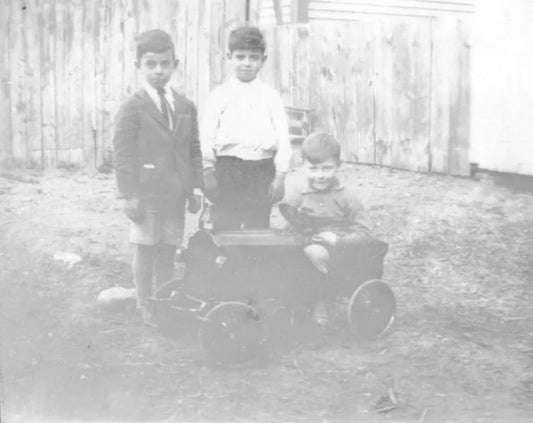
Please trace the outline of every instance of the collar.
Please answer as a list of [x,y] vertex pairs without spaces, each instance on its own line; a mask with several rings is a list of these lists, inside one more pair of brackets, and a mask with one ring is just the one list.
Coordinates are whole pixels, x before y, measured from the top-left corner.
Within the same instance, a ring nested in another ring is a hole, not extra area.
[[[156,89],[147,82],[143,80],[143,87],[156,104],[159,105],[160,100],[159,99],[159,95]],[[172,106],[173,104],[173,99],[174,101],[172,89],[169,84],[168,82],[164,87],[165,95],[166,98]]]
[[254,80],[248,82],[244,82],[239,79],[234,75],[231,75],[227,82],[229,82],[234,85],[240,86],[253,87],[258,85],[261,84],[261,81],[258,75]]
[[308,179],[306,182],[306,189],[301,193],[304,194],[321,193],[335,191],[340,191],[344,189],[345,185],[345,184],[344,180],[340,180],[337,176],[335,179],[332,185],[328,189],[323,191],[319,191],[315,189],[309,184]]

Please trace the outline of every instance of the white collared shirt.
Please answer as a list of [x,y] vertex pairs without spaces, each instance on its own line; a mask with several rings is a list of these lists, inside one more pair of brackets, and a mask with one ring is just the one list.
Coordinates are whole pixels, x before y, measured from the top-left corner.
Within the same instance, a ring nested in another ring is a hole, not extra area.
[[243,82],[233,77],[225,83],[215,88],[208,98],[205,113],[202,124],[201,141],[204,160],[204,168],[213,167],[216,156],[233,156],[246,160],[258,160],[275,157],[275,167],[278,172],[287,172],[289,168],[291,155],[291,148],[289,139],[287,118],[280,94],[257,78],[250,82]]
[[[145,81],[143,81],[143,87],[146,91],[152,100],[153,100],[160,112],[162,111],[160,96],[155,88]],[[175,101],[173,92],[169,84],[167,83],[164,88],[165,94],[164,93],[165,98],[170,106],[172,114],[174,112],[175,108],[174,100]],[[169,119],[170,125],[172,131],[172,119]]]

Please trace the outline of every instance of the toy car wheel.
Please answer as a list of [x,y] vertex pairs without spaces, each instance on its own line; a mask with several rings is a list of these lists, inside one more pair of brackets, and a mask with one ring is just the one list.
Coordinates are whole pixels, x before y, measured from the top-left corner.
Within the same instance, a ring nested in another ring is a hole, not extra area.
[[209,364],[230,367],[244,367],[254,363],[263,356],[266,334],[264,325],[255,308],[244,303],[238,302],[224,302],[216,306],[205,315],[199,333],[200,341],[206,360]]
[[183,291],[185,288],[185,281],[182,279],[174,279],[164,284],[156,291],[155,298],[162,299],[169,299],[174,296],[175,296],[177,292]]
[[197,325],[197,319],[194,312],[198,306],[198,302],[190,299],[186,294],[186,285],[184,279],[176,279],[170,281],[163,285],[157,290],[153,300],[154,306],[154,316],[158,326],[165,333],[172,336],[180,336],[186,333],[191,333]]
[[396,302],[394,294],[391,288],[385,283],[379,280],[369,280],[360,285],[353,293],[348,304],[347,312],[349,325],[352,332],[356,337],[364,339],[371,339],[376,338],[384,334],[391,326],[394,320],[396,309]]

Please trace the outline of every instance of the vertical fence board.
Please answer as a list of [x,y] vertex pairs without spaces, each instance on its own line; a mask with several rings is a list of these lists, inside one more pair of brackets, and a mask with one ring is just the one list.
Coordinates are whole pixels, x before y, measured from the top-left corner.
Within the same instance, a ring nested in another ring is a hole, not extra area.
[[[223,82],[224,74],[224,67],[226,46],[224,44],[224,1],[222,0],[211,0],[211,17],[210,40],[210,76],[209,81],[211,90],[217,85],[221,84]],[[268,40],[267,42],[267,49],[268,47]]]
[[[260,76],[263,81],[278,89],[279,89],[278,74],[278,62],[279,62],[277,46],[277,37],[278,27],[261,28],[261,29],[265,38],[267,59],[261,71]],[[221,30],[219,43],[220,55],[224,54],[226,47],[222,44],[223,36],[223,30]],[[219,78],[222,79],[222,73]]]
[[210,78],[200,77],[200,75],[209,76],[211,67],[211,56],[210,52],[211,40],[211,7],[212,5],[210,0],[202,0],[200,3],[198,27],[197,26],[198,42],[198,64],[197,91],[197,98],[196,105],[198,109],[202,111],[205,105],[205,101],[210,91]]
[[291,38],[292,55],[291,60],[292,62],[291,71],[292,69],[291,80],[292,87],[291,92],[291,106],[302,108],[309,108],[309,73],[310,72],[309,59],[310,54],[309,47],[309,32],[307,26],[303,25],[292,25]]
[[[312,118],[312,124],[313,128],[323,130],[331,133],[337,137],[339,136],[337,124],[339,114],[337,108],[342,89],[336,67],[336,48],[339,44],[340,29],[338,25],[332,24],[322,24],[318,25],[313,23],[310,30],[311,36],[311,49],[314,53],[314,58],[312,66],[313,71],[316,75],[315,83],[311,88],[311,94],[313,111]],[[345,151],[345,145],[343,145],[343,151]]]
[[429,170],[429,138],[431,99],[431,19],[427,18],[420,18],[415,35],[414,68],[414,77],[412,81],[414,96],[412,107],[414,119],[413,123],[414,155],[412,159],[413,164],[411,170],[426,172]]
[[[292,52],[295,48],[292,44],[291,27],[287,26],[281,26],[277,28],[276,35],[277,44],[270,49],[275,52],[277,59],[276,66],[278,88],[283,100],[286,105],[292,105],[293,78],[292,77],[295,67],[295,65],[292,60]],[[284,40],[281,43],[280,40]]]
[[82,26],[82,53],[83,57],[82,74],[83,87],[82,91],[83,109],[83,160],[86,165],[93,168],[96,166],[95,157],[96,128],[96,124],[95,120],[96,116],[95,93],[96,89],[95,79],[96,57],[96,41],[95,22],[97,10],[97,6],[95,1],[83,1],[82,4],[83,21]]
[[169,33],[170,35],[170,30],[172,19],[173,18],[170,13],[170,8],[171,8],[169,0],[160,0],[157,2],[157,6],[154,10],[157,20],[154,25],[152,29],[160,29]]
[[8,163],[11,156],[12,145],[11,118],[11,102],[10,95],[11,89],[10,48],[11,50],[10,37],[10,25],[11,15],[10,10],[12,2],[0,1],[0,94],[3,98],[0,102],[0,166],[4,163]]
[[55,67],[55,9],[53,0],[43,0],[41,3],[41,36],[39,42],[41,65],[41,93],[42,97],[41,106],[42,125],[41,130],[42,134],[43,166],[53,166],[56,162],[56,149],[57,145],[56,134],[56,91],[55,86],[56,82]]
[[41,51],[39,47],[40,32],[39,11],[39,2],[35,0],[30,0],[25,3],[26,8],[23,10],[24,34],[24,61],[26,69],[25,76],[26,81],[25,88],[27,139],[27,154],[26,161],[29,166],[40,166],[42,162],[41,123],[41,76],[40,57]]
[[104,107],[106,94],[105,89],[106,78],[108,59],[107,53],[108,37],[108,17],[109,13],[107,9],[107,0],[97,0],[97,6],[95,26],[96,43],[95,44],[95,56],[96,60],[95,73],[95,125],[96,129],[95,150],[95,162],[97,167],[104,162],[104,158],[103,145],[105,140],[104,133],[105,108]]
[[198,1],[188,2],[186,26],[186,47],[185,51],[186,59],[186,65],[184,69],[185,95],[196,104],[197,102],[197,92],[198,64],[198,38],[197,29],[200,5]]
[[186,93],[186,78],[187,62],[189,59],[186,53],[187,49],[188,31],[187,23],[188,11],[188,5],[185,3],[179,6],[175,12],[175,23],[172,29],[171,34],[175,42],[176,56],[179,61],[178,69],[173,77],[173,84],[178,90],[184,94]]
[[27,108],[26,95],[25,60],[23,23],[22,12],[22,1],[13,1],[10,13],[9,32],[10,58],[10,89],[11,111],[11,124],[12,132],[11,147],[12,157],[18,162],[25,162],[27,151],[27,145],[26,106]]
[[55,47],[54,51],[55,55],[53,63],[54,65],[55,89],[56,149],[55,154],[57,163],[68,163],[69,157],[68,151],[69,141],[69,122],[68,117],[70,104],[68,95],[65,91],[65,84],[68,80],[68,76],[67,65],[65,61],[65,53],[66,49],[65,42],[66,37],[65,33],[69,24],[68,17],[68,3],[61,1],[53,3],[55,7]]
[[392,166],[405,169],[419,171],[427,171],[429,163],[428,150],[429,100],[430,97],[429,82],[431,61],[430,34],[430,24],[428,20],[424,26],[417,17],[418,25],[411,24],[407,19],[399,21],[393,26],[393,57],[394,69],[393,92],[393,128]]
[[103,147],[105,151],[105,160],[110,160],[110,156],[112,132],[112,124],[121,102],[123,98],[124,58],[125,58],[123,33],[122,28],[122,17],[123,1],[115,1],[108,4],[109,18],[108,22],[109,26],[107,49],[108,65],[105,77],[104,113],[103,132]]
[[373,55],[375,26],[364,22],[359,22],[355,25],[350,25],[346,32],[345,37],[347,45],[352,39],[353,47],[345,53],[344,61],[345,65],[344,116],[343,122],[341,124],[344,129],[346,141],[346,160],[364,163],[375,163],[374,137],[375,118],[374,113],[374,92],[373,88],[374,80],[373,70],[374,66],[374,59]]
[[157,28],[158,22],[158,6],[159,2],[153,2],[149,0],[137,0],[139,8],[138,13],[135,15],[139,23],[138,32],[141,32],[152,29]]
[[[223,23],[223,51],[226,52],[228,45],[229,34],[234,28],[245,24],[245,11],[246,1],[237,0],[239,1],[231,0],[224,0],[223,5],[224,10],[222,15]],[[224,61],[223,78],[231,72],[227,61]]]
[[137,73],[135,64],[136,62],[136,50],[135,39],[137,27],[134,11],[134,0],[124,0],[123,5],[122,14],[121,29],[123,41],[123,57],[121,61],[123,77],[122,94],[125,96],[129,96],[135,92],[137,88]]
[[68,79],[64,82],[67,84],[70,107],[68,116],[69,122],[69,163],[76,164],[83,164],[84,138],[83,88],[83,69],[84,65],[82,53],[83,53],[83,13],[82,0],[71,0],[68,2],[69,8],[69,25],[65,34],[66,36],[65,44],[66,48],[65,55],[65,62],[67,63]]
[[430,152],[431,170],[436,172],[447,173],[449,170],[449,151],[448,151],[450,135],[450,91],[453,80],[456,76],[454,70],[455,64],[452,59],[456,54],[456,41],[448,35],[454,31],[454,19],[448,18],[443,18],[432,21],[432,38],[433,42],[432,55],[432,79],[431,83],[432,91],[431,125],[430,132]]
[[103,164],[111,161],[112,149],[111,143],[112,133],[112,121],[122,100],[123,70],[122,62],[124,59],[123,49],[124,45],[121,28],[122,10],[122,1],[107,1],[104,4],[104,19],[101,28],[101,44],[98,45],[98,50],[104,61],[102,71],[99,90],[101,97],[97,105],[99,109],[100,123],[100,129],[101,133],[98,142],[97,167]]
[[388,22],[381,22],[376,30],[374,46],[374,80],[373,87],[374,129],[375,134],[374,138],[375,163],[381,165],[390,166],[392,163],[392,111],[394,106],[392,98],[393,69],[392,52],[392,25]]
[[470,170],[469,165],[470,114],[470,85],[469,81],[470,69],[470,23],[468,19],[457,20],[456,32],[457,36],[457,54],[455,58],[457,77],[451,85],[451,96],[450,125],[449,170],[452,174],[465,176],[469,175]]

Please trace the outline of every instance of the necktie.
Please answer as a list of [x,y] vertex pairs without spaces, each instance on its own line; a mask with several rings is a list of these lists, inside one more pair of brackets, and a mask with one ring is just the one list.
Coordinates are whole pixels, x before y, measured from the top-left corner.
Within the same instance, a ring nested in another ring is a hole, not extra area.
[[167,124],[167,125],[171,130],[173,129],[172,120],[172,114],[170,105],[167,100],[165,96],[165,92],[164,88],[159,88],[157,91],[159,95],[161,110],[164,120]]

